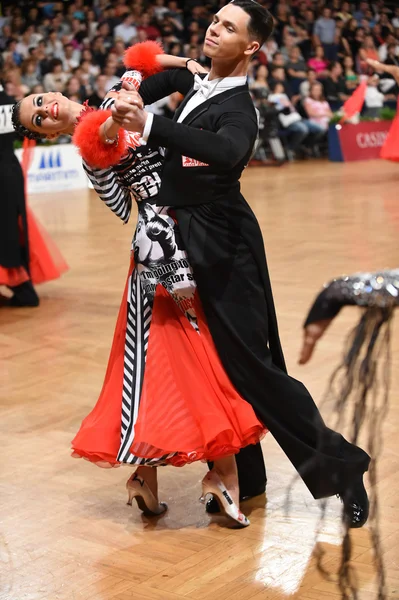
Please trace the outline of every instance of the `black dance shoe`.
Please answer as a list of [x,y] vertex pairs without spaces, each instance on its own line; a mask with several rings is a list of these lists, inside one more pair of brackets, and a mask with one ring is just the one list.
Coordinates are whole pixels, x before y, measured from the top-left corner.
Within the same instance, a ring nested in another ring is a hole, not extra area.
[[360,528],[366,523],[369,515],[369,502],[367,492],[364,485],[362,476],[359,480],[343,494],[339,494],[344,506],[344,519],[349,528]]
[[[219,503],[213,497],[208,500],[205,506],[205,509],[208,514],[216,514],[220,513]],[[240,502],[245,501],[257,496],[264,494],[266,490],[266,486],[262,486],[262,487],[255,491],[250,495],[240,495]]]

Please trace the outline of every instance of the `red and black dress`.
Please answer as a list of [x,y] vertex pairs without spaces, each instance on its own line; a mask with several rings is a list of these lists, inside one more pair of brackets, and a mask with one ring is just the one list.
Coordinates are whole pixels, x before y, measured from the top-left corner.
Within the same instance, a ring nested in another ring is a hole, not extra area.
[[[171,464],[177,466],[199,460],[213,460],[236,453],[243,447],[258,442],[266,428],[257,418],[253,409],[238,393],[225,373],[215,348],[200,302],[194,278],[172,209],[156,205],[163,160],[160,150],[138,145],[137,136],[131,134],[129,152],[115,168],[99,170],[84,166],[100,198],[125,222],[129,220],[133,196],[138,206],[138,221],[132,244],[131,264],[119,314],[104,384],[96,406],[84,420],[72,444],[74,457],[83,457],[103,467],[118,466],[122,463],[134,465],[152,465]],[[106,100],[101,108],[108,108],[112,100]]]

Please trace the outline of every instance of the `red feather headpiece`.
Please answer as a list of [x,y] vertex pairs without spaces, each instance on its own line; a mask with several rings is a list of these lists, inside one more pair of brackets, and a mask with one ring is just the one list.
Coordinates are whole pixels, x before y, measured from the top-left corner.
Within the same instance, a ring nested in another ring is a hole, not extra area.
[[158,42],[152,41],[147,41],[135,44],[126,50],[124,56],[124,64],[127,69],[131,69],[139,71],[143,76],[144,79],[163,70],[157,60],[157,56],[164,53],[162,46]]

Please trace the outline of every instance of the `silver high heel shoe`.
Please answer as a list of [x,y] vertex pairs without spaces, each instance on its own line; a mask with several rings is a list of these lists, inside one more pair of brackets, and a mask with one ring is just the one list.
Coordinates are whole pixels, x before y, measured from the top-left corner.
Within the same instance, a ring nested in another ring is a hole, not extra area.
[[145,481],[135,473],[128,479],[126,486],[128,493],[128,500],[127,504],[131,506],[132,504],[132,500],[135,499],[140,510],[147,516],[154,516],[163,514],[168,508],[167,504],[163,502],[158,502],[151,490]]
[[200,499],[201,503],[205,504],[207,495],[212,495],[217,501],[222,512],[231,519],[236,522],[236,526],[242,528],[250,525],[249,519],[245,516],[234,502],[219,476],[214,470],[208,472],[202,481],[202,495]]

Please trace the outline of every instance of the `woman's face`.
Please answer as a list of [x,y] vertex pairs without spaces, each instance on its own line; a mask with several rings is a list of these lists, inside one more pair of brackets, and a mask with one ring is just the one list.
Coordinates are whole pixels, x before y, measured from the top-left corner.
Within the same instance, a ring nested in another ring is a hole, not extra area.
[[71,128],[74,123],[74,118],[70,109],[70,101],[59,92],[50,92],[42,94],[31,94],[22,100],[20,108],[20,120],[22,125],[31,131],[47,135],[48,136],[57,135]]
[[258,69],[257,76],[258,79],[263,79],[267,78],[268,73],[267,69],[265,65],[261,65]]
[[320,59],[324,58],[324,50],[322,46],[317,46],[315,52],[316,57]]
[[311,90],[311,96],[316,100],[320,100],[322,95],[322,88],[321,84],[317,83],[314,83]]

